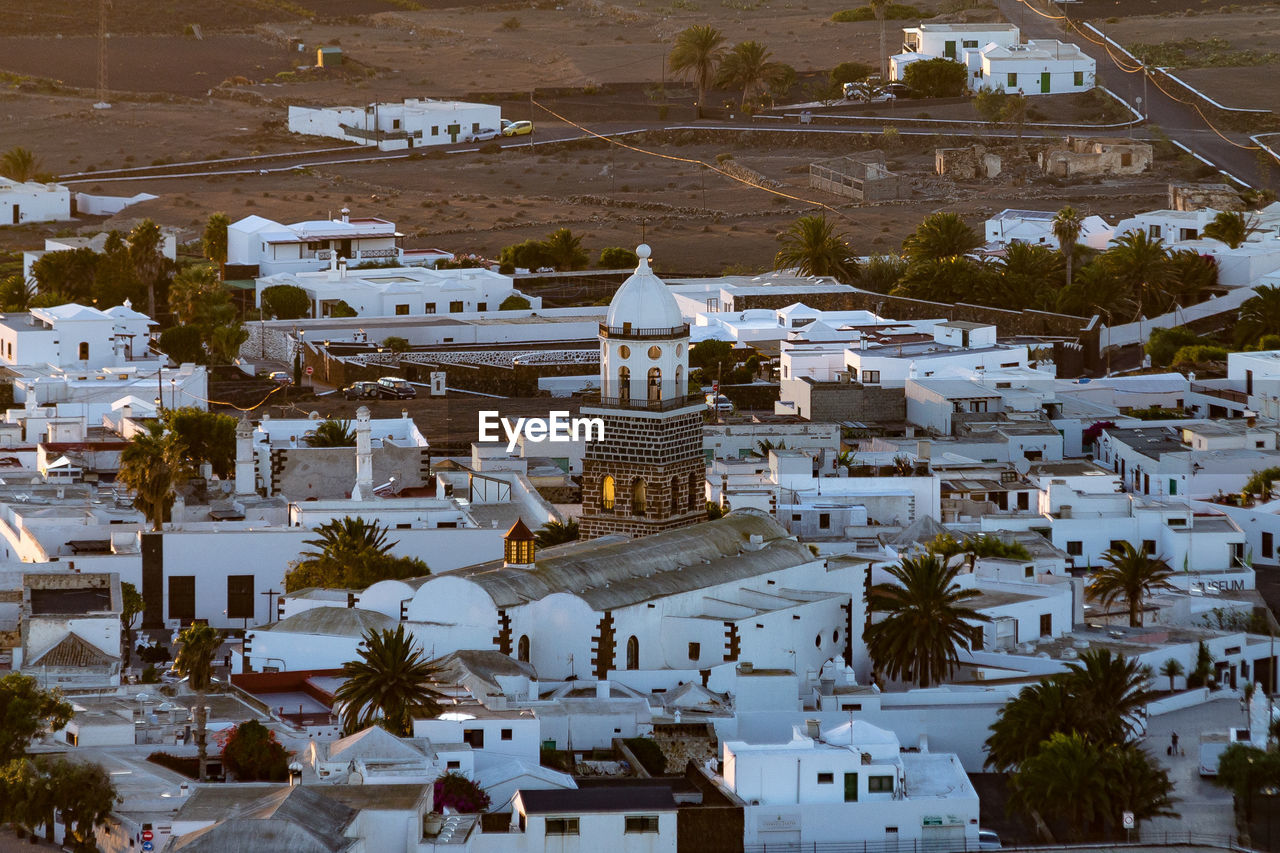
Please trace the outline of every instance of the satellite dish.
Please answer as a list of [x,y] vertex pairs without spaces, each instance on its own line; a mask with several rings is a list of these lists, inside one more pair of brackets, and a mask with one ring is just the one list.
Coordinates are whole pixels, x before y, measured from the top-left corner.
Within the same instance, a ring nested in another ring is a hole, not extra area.
[[1015,472],[1024,477],[1029,471],[1030,465],[1030,461],[1024,457],[1013,460],[1013,465]]

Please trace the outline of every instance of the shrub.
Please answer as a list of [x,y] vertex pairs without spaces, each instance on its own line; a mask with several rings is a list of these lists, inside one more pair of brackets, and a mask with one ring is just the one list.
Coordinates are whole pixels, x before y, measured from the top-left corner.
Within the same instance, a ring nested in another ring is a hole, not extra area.
[[174,361],[180,364],[185,363],[198,363],[205,360],[202,331],[196,326],[185,325],[173,327],[164,331],[160,337],[160,349]]
[[234,774],[238,781],[285,781],[288,776],[287,761],[290,753],[276,739],[275,733],[257,721],[249,720],[232,729],[225,742],[222,753],[224,768]]
[[306,292],[302,288],[292,285],[275,285],[265,289],[261,295],[261,302],[264,313],[280,320],[286,320],[303,318],[308,315],[310,307],[310,300]]
[[460,813],[476,813],[486,810],[490,805],[490,796],[474,782],[460,773],[451,771],[438,778],[434,784],[434,802],[437,809],[448,807]]
[[[888,4],[884,16],[886,21],[919,19],[931,17],[931,13],[923,11],[916,7],[906,4]],[[875,20],[875,15],[870,6],[863,6],[853,9],[839,11],[832,15],[831,20],[835,22],[859,22]]]
[[344,300],[340,300],[330,308],[330,316],[337,318],[355,317],[359,313]]
[[639,259],[634,250],[621,247],[607,247],[601,250],[599,261],[599,267],[603,269],[627,269],[636,267]]
[[527,310],[532,306],[528,299],[518,294],[514,293],[504,299],[499,308],[500,311],[522,310]]
[[144,669],[141,676],[141,683],[152,684],[159,682],[159,674],[157,669],[154,664],[148,664]]
[[520,28],[521,23],[518,17],[513,16],[505,19],[502,24],[503,28],[509,30],[515,30]]
[[1144,348],[1146,353],[1150,356],[1154,365],[1163,367],[1171,364],[1179,350],[1202,342],[1200,337],[1190,330],[1182,326],[1178,326],[1166,329],[1162,328],[1153,329]]
[[845,83],[861,81],[875,71],[871,66],[856,62],[842,62],[834,67],[830,73],[829,78],[832,85],[839,88]]
[[1173,360],[1173,366],[1178,369],[1189,369],[1215,362],[1224,362],[1227,358],[1227,350],[1223,347],[1207,345],[1195,345],[1181,347],[1176,353]]
[[907,66],[904,77],[905,84],[923,97],[957,97],[965,92],[968,80],[968,71],[963,63],[939,57],[933,59],[916,61]]
[[410,344],[406,338],[399,336],[388,336],[382,342],[384,347],[395,353],[402,353],[408,351]]

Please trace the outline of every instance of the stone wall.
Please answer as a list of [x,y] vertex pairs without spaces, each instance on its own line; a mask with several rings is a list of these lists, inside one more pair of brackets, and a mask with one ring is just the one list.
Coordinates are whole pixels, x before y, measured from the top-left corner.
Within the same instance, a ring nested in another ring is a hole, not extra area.
[[1210,208],[1221,211],[1232,211],[1243,210],[1245,206],[1238,192],[1229,185],[1221,183],[1205,184],[1170,183],[1168,189],[1168,205],[1170,209],[1180,211],[1194,211],[1206,208]]
[[369,363],[329,355],[321,348],[312,350],[308,345],[305,362],[314,368],[314,379],[339,388],[357,381],[375,381],[382,376],[398,376],[413,382],[428,383],[432,371],[444,370],[448,387],[506,396],[539,396],[538,378],[552,376],[574,376],[595,373],[598,366],[573,363],[561,364],[523,364],[510,366],[494,365],[411,363],[396,358],[394,354],[384,354],[381,361]]
[[957,181],[995,178],[1001,173],[1002,161],[1000,155],[987,152],[984,146],[973,145],[961,148],[943,148],[935,149],[935,172],[940,176],[945,176]]
[[1151,166],[1153,159],[1153,147],[1146,143],[1131,140],[1103,139],[1068,137],[1065,142],[1048,146],[1038,154],[1039,164],[1046,175],[1061,178],[1089,177],[1109,175],[1133,175],[1142,173]]
[[[323,448],[274,448],[271,453],[271,481],[273,494],[286,494],[296,500],[340,498],[349,496],[356,479],[355,447]],[[430,455],[428,447],[384,446],[373,450],[373,477],[375,485],[388,482],[393,475],[400,487],[420,487],[430,482]]]
[[910,193],[910,187],[900,176],[887,169],[883,152],[878,150],[811,163],[809,184],[812,188],[861,201],[893,200],[908,197]]
[[854,382],[815,382],[806,378],[784,382],[784,398],[795,403],[797,415],[814,422],[839,422],[849,420],[871,423],[901,423],[906,422],[905,390],[901,388],[884,388],[877,386],[867,386]]

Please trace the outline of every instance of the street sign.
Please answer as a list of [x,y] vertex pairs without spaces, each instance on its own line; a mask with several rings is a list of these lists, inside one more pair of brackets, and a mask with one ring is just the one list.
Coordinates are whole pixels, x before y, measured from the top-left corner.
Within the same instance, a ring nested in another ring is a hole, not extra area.
[[154,836],[152,830],[144,830],[141,835],[142,841],[147,842],[152,841]]
[[719,381],[713,381],[712,390],[712,395],[719,395]]
[[430,396],[444,396],[446,393],[446,383],[447,379],[445,371],[432,371],[429,376],[430,382]]
[[311,366],[307,366],[305,369],[305,375],[309,376],[313,375],[315,369]]
[[146,853],[150,853],[154,850],[154,846],[153,842],[149,841],[144,841],[141,846],[141,849]]
[[1135,828],[1135,816],[1133,812],[1129,811],[1122,812],[1122,825],[1125,830],[1130,830]]

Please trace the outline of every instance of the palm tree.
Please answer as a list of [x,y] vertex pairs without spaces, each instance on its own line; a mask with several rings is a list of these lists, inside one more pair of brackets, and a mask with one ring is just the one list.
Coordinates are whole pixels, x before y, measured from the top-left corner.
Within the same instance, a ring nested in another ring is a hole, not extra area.
[[227,229],[230,224],[230,220],[226,213],[218,212],[210,215],[205,226],[202,243],[204,256],[213,263],[218,265],[220,279],[225,277],[225,267],[227,259],[228,245]]
[[1024,813],[1037,813],[1047,820],[1058,823],[1075,839],[1088,838],[1113,806],[1107,789],[1108,771],[1104,750],[1079,734],[1059,732],[1051,736],[1036,753],[1023,762],[1010,784],[1011,790],[1010,807]]
[[122,609],[121,614],[121,620],[123,632],[123,668],[127,670],[130,664],[133,647],[134,633],[138,618],[143,612],[145,605],[143,598],[132,583],[122,581],[121,586]]
[[121,461],[118,479],[133,490],[144,516],[151,522],[155,531],[160,531],[175,499],[175,487],[190,477],[191,467],[186,458],[186,449],[176,435],[166,430],[160,421],[150,421],[145,431],[135,434],[121,454]]
[[1065,678],[1046,678],[1035,684],[1025,687],[999,710],[986,742],[987,754],[985,765],[999,772],[1007,772],[1019,766],[1038,751],[1042,744],[1056,733],[1077,731],[1080,707]]
[[213,267],[204,265],[192,265],[179,272],[174,278],[169,288],[168,303],[169,309],[177,323],[184,325],[194,324],[207,314],[211,306],[230,302],[230,294],[219,279],[217,271]]
[[1254,294],[1241,305],[1235,335],[1238,343],[1252,342],[1265,335],[1280,334],[1280,286],[1272,285],[1260,285],[1254,289]]
[[1068,672],[1062,675],[1072,696],[1079,705],[1078,730],[1100,743],[1120,744],[1129,742],[1137,731],[1136,720],[1154,695],[1149,688],[1152,677],[1149,667],[1105,649],[1091,649],[1081,654],[1078,662],[1069,665]]
[[1178,816],[1171,808],[1173,786],[1166,772],[1157,765],[1146,751],[1136,744],[1128,744],[1121,748],[1111,750],[1107,753],[1110,781],[1107,787],[1111,796],[1112,805],[1108,816],[1114,823],[1116,813],[1133,812],[1137,823],[1156,817]]
[[1158,671],[1160,675],[1169,679],[1169,689],[1171,693],[1175,688],[1175,678],[1183,675],[1185,670],[1182,664],[1176,659],[1170,658],[1163,663]]
[[775,266],[779,268],[796,268],[801,276],[830,276],[843,283],[850,283],[857,277],[858,267],[844,234],[837,233],[824,214],[802,216],[778,237],[783,246],[775,256]]
[[334,694],[341,704],[344,733],[348,735],[377,723],[398,736],[411,736],[414,716],[433,717],[438,715],[444,695],[429,686],[439,676],[438,662],[427,659],[403,625],[398,625],[395,630],[370,631],[364,636],[359,660],[345,663],[343,669],[344,682]]
[[234,322],[229,324],[216,326],[209,332],[207,344],[214,363],[231,364],[239,354],[241,347],[247,342],[249,334],[242,324]]
[[877,667],[891,678],[914,679],[922,688],[944,681],[959,662],[958,648],[969,649],[975,623],[991,621],[988,617],[964,606],[963,602],[981,595],[977,590],[961,588],[954,583],[959,568],[945,565],[935,554],[925,554],[916,558],[903,558],[899,565],[887,569],[895,582],[874,585],[869,592],[868,607],[871,611],[887,614],[882,620],[869,624],[863,632],[868,651]]
[[1203,302],[1209,295],[1209,290],[1218,284],[1218,267],[1214,260],[1191,250],[1180,249],[1172,251],[1169,256],[1165,289],[1176,305],[1185,306]]
[[1090,595],[1097,597],[1104,608],[1110,607],[1112,603],[1121,598],[1127,601],[1130,627],[1142,627],[1142,603],[1144,598],[1157,590],[1174,589],[1167,579],[1174,573],[1164,559],[1140,551],[1127,541],[1122,541],[1104,553],[1104,559],[1109,564],[1095,572],[1087,588]]
[[138,279],[147,287],[148,301],[148,315],[154,318],[156,314],[155,291],[157,282],[164,268],[164,258],[160,252],[162,237],[159,227],[150,219],[145,219],[133,228],[129,236],[129,251],[137,272]]
[[957,257],[969,253],[983,244],[983,238],[954,213],[940,212],[928,216],[903,243],[904,254],[913,263]]
[[15,146],[0,155],[0,175],[20,183],[34,180],[40,170],[40,162],[37,156],[28,149],[19,146]]
[[534,534],[536,543],[540,547],[551,547],[569,542],[578,540],[580,535],[578,521],[571,518],[567,522],[550,521],[542,525]]
[[193,624],[182,631],[179,637],[180,648],[174,664],[176,670],[187,678],[188,685],[196,694],[195,720],[196,724],[196,740],[198,755],[199,781],[203,782],[206,778],[207,748],[207,713],[203,696],[211,684],[214,656],[223,640],[217,630],[206,624]]
[[582,237],[573,235],[569,228],[559,228],[552,232],[544,242],[545,251],[551,266],[560,271],[577,270],[585,268],[588,262],[588,255],[581,247]]
[[1221,211],[1203,230],[1203,236],[1223,242],[1233,249],[1238,248],[1245,243],[1250,235],[1258,231],[1257,218],[1253,216],[1246,217],[1243,212],[1235,211]]
[[937,556],[943,561],[944,565],[952,565],[953,561],[967,553],[965,545],[949,533],[939,533],[925,545],[928,552]]
[[303,544],[318,548],[319,552],[304,552],[304,558],[339,558],[369,551],[386,555],[398,542],[387,542],[387,528],[375,522],[367,522],[361,517],[348,517],[329,521],[317,527],[318,539],[304,540]]
[[684,30],[678,34],[668,60],[669,69],[678,76],[692,77],[698,88],[697,117],[701,118],[707,89],[712,80],[723,53],[724,36],[720,31],[709,25],[695,25]]
[[1161,312],[1162,304],[1169,301],[1164,289],[1168,266],[1168,252],[1161,238],[1149,236],[1144,230],[1132,230],[1123,234],[1103,256],[1106,266],[1127,291],[1136,298],[1137,316],[1154,316]]
[[1046,246],[1020,242],[1008,245],[1000,265],[1000,276],[1003,289],[1002,298],[992,304],[1011,309],[1030,307],[1043,310],[1052,308],[1060,292],[1063,278],[1063,258]]
[[356,437],[349,421],[330,418],[319,423],[311,434],[306,437],[307,444],[312,447],[356,447]]
[[1052,231],[1059,244],[1059,249],[1065,261],[1067,287],[1071,285],[1073,260],[1076,244],[1083,227],[1083,217],[1073,207],[1067,206],[1059,210],[1052,221]]
[[880,73],[882,81],[888,81],[888,57],[886,43],[886,28],[885,24],[887,10],[892,0],[868,0],[867,5],[872,11],[879,25]]
[[785,74],[785,68],[781,63],[771,60],[772,53],[761,43],[754,41],[745,41],[736,45],[724,55],[720,62],[717,77],[717,84],[728,88],[741,88],[743,92],[741,107],[745,110],[749,97],[771,85]]

